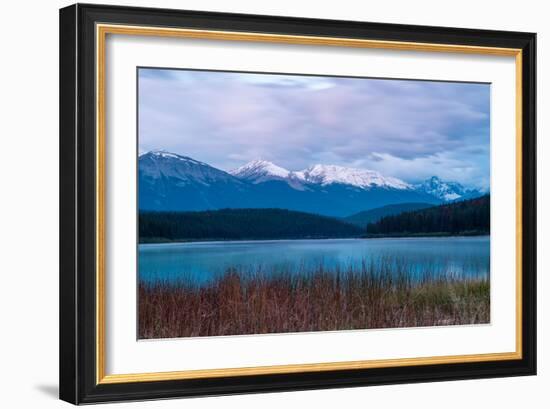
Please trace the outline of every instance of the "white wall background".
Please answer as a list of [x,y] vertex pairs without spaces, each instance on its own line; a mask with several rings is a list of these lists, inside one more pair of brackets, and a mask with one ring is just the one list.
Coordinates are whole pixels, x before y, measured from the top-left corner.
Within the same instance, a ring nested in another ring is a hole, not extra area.
[[[58,358],[58,9],[71,3],[55,0],[4,2],[2,9],[1,33],[0,96],[1,111],[0,130],[0,241],[1,254],[0,275],[0,406],[8,408],[29,407],[46,408],[67,406],[57,400]],[[114,1],[104,0],[99,3],[340,19],[383,22],[529,31],[538,32],[538,209],[549,208],[549,188],[544,176],[550,172],[550,144],[545,137],[549,127],[547,117],[550,107],[547,93],[550,52],[550,27],[545,2],[533,0],[511,1],[494,1],[464,0],[451,2],[394,0],[390,2],[364,2],[345,0],[327,2],[286,0],[268,1],[238,0],[204,0]],[[539,211],[538,321],[539,325],[539,375],[535,377],[513,378],[284,393],[166,401],[151,403],[125,403],[116,407],[173,408],[185,405],[190,408],[237,407],[241,408],[356,405],[373,407],[441,408],[522,407],[545,408],[550,403],[550,356],[547,349],[550,321],[546,318],[550,303],[550,281],[544,276],[550,264],[548,252],[550,221],[547,211]]]

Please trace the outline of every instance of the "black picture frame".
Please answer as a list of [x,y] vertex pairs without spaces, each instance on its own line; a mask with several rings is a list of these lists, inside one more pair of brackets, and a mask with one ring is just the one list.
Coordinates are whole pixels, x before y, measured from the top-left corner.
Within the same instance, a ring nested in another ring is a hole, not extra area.
[[[60,10],[60,364],[60,399],[76,404],[117,401],[300,390],[527,375],[536,375],[536,87],[536,34],[530,33],[341,21],[207,12],[76,4]],[[97,320],[96,290],[96,165],[96,74],[95,70],[96,46],[96,23],[103,23],[278,34],[491,47],[514,48],[522,50],[522,235],[522,359],[496,361],[442,364],[279,374],[101,384],[97,382],[96,324]]]

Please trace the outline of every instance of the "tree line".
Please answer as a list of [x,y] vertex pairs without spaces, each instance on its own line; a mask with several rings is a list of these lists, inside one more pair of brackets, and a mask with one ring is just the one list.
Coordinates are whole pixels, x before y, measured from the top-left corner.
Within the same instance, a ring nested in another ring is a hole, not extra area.
[[490,196],[486,195],[481,197],[432,207],[425,209],[383,217],[378,222],[367,224],[367,233],[377,235],[400,234],[428,234],[439,233],[452,235],[469,234],[488,234],[490,230]]
[[358,237],[365,232],[358,227],[330,217],[281,209],[223,209],[210,211],[162,212],[145,211],[139,213],[139,232],[140,242],[208,240],[282,239],[313,238],[333,238]]

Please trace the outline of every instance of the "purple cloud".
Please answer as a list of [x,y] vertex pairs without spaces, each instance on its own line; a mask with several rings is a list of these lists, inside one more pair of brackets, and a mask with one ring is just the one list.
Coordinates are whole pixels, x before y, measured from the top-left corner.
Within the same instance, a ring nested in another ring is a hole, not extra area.
[[369,168],[412,182],[434,175],[485,188],[489,182],[490,85],[483,84],[263,74],[179,70],[139,69],[139,150],[164,149],[187,155],[226,170],[232,169],[258,157],[292,170],[301,169],[315,163],[320,163]]

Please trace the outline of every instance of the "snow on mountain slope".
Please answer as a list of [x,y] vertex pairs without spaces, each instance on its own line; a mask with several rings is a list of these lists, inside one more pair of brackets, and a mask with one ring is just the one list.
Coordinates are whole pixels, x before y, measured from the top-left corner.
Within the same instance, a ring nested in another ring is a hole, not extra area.
[[283,180],[293,187],[298,189],[303,188],[303,184],[320,185],[324,186],[334,184],[350,185],[358,188],[367,189],[373,187],[383,187],[397,189],[410,189],[410,185],[396,178],[386,177],[375,171],[364,169],[349,168],[335,165],[324,165],[318,164],[300,171],[289,171],[268,161],[260,160],[255,160],[229,172],[229,173],[238,178],[257,184],[272,180]]
[[163,151],[151,151],[139,156],[139,196],[140,210],[200,210],[230,208],[281,208],[340,217],[383,206],[404,203],[424,203],[433,204],[476,197],[482,194],[475,190],[469,190],[454,182],[444,182],[435,177],[417,185],[411,185],[397,178],[385,176],[376,171],[332,165],[315,165],[300,171],[290,171],[267,161],[256,160],[229,172],[217,168],[189,157]]
[[411,189],[410,185],[400,179],[384,176],[378,172],[366,169],[349,168],[335,165],[325,165],[317,164],[304,170],[295,173],[299,179],[309,183],[320,184],[324,186],[332,184],[344,184],[366,189],[373,187],[383,187],[397,189]]
[[484,193],[474,189],[468,189],[457,182],[450,182],[442,180],[436,176],[432,176],[432,177],[419,184],[414,185],[415,189],[433,196],[445,201],[456,201],[454,200],[473,198],[481,195]]
[[139,168],[140,172],[143,176],[151,179],[168,178],[175,178],[182,184],[197,183],[207,185],[216,182],[230,182],[242,183],[237,179],[225,172],[215,168],[207,164],[188,157],[164,151],[151,151],[139,156]]
[[289,178],[291,172],[268,161],[262,160],[254,160],[236,169],[229,171],[230,174],[241,179],[247,180],[253,183],[259,183],[271,180],[277,180]]

